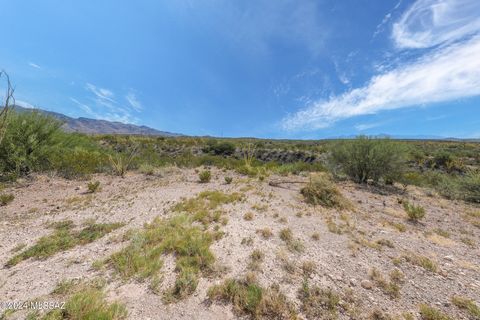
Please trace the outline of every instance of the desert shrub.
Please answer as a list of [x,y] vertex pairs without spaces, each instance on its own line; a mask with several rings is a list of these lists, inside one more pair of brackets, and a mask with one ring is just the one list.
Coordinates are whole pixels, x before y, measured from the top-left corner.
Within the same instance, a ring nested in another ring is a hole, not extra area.
[[408,219],[413,222],[417,222],[422,219],[425,215],[425,210],[422,206],[413,204],[406,200],[405,201],[404,199],[403,204],[404,209],[408,216]]
[[338,143],[332,148],[331,157],[331,161],[336,165],[348,176],[357,183],[364,183],[370,179],[376,182],[383,178],[386,181],[396,181],[401,175],[404,169],[406,152],[402,144],[386,139],[380,139],[363,136],[360,136],[354,140],[342,141]]
[[233,178],[228,176],[224,178],[226,184],[231,184],[233,180]]
[[51,153],[50,160],[51,168],[53,169],[61,176],[68,179],[80,178],[84,178],[91,174],[104,171],[107,163],[107,158],[104,153],[94,149],[93,147],[84,147],[76,146],[78,147],[68,148],[59,147]]
[[141,173],[146,175],[150,175],[150,176],[155,174],[155,167],[152,165],[148,163],[142,163],[139,167],[140,174]]
[[68,250],[76,246],[90,243],[104,236],[114,230],[123,226],[121,223],[99,224],[91,223],[80,230],[73,230],[73,225],[72,221],[68,220],[53,225],[54,232],[48,235],[42,237],[33,245],[7,261],[6,266],[9,267],[13,266],[29,258],[41,259],[45,259],[61,251]]
[[463,178],[460,182],[460,191],[461,189],[465,200],[469,201],[474,202],[480,203],[480,172],[471,170]]
[[55,119],[37,112],[25,112],[23,113],[11,112],[9,118],[4,137],[0,144],[0,174],[7,174],[17,176],[27,174],[32,171],[42,168],[48,161],[49,152],[52,147],[58,143],[54,137],[60,129],[61,123]]
[[199,182],[202,183],[206,183],[210,182],[211,178],[211,172],[209,170],[205,170],[199,173]]
[[89,193],[94,193],[98,191],[100,187],[100,182],[98,181],[92,181],[87,184],[87,188]]
[[472,317],[472,318],[476,319],[480,319],[480,307],[472,300],[468,298],[460,296],[453,296],[451,299],[452,303],[459,308],[468,311]]
[[452,318],[435,308],[429,306],[425,304],[421,304],[420,307],[420,315],[422,320],[452,320]]
[[329,176],[324,173],[312,175],[309,181],[306,186],[302,188],[300,192],[304,197],[306,202],[315,205],[321,205],[327,207],[345,208],[348,207],[348,202],[343,196],[340,192],[335,184]]
[[128,313],[124,305],[117,302],[109,303],[105,300],[105,293],[100,289],[91,287],[93,288],[87,288],[74,294],[66,301],[64,309],[58,309],[51,311],[41,318],[43,320],[57,320],[68,319],[73,320],[90,319],[117,320],[126,319]]
[[5,206],[12,202],[14,199],[14,195],[12,194],[0,194],[0,206]]
[[310,287],[306,279],[298,293],[299,298],[302,303],[302,310],[308,319],[337,319],[338,315],[338,310],[340,303],[340,297],[330,289],[324,289],[317,286]]
[[136,148],[122,152],[117,152],[108,155],[109,162],[112,170],[113,174],[117,175],[123,178],[128,170],[130,169],[133,160],[136,154]]
[[296,314],[293,306],[279,290],[276,286],[266,289],[257,284],[254,279],[247,279],[244,280],[228,279],[221,284],[210,287],[207,293],[210,300],[215,301],[225,301],[230,302],[233,306],[234,312],[240,315],[244,314],[249,315],[254,319],[296,319]]
[[217,140],[211,140],[207,142],[207,144],[203,149],[203,151],[207,153],[212,153],[216,155],[231,155],[235,152],[236,148],[234,144],[233,143],[224,141],[225,142],[217,142]]

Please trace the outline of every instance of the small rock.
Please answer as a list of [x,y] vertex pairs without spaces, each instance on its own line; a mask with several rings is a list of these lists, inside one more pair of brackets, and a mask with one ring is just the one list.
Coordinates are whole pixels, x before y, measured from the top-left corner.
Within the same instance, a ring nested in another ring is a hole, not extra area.
[[454,260],[453,256],[448,255],[443,258],[448,261],[453,262]]
[[369,290],[373,288],[373,285],[371,281],[365,279],[361,281],[361,285],[364,289],[368,289]]
[[357,283],[356,279],[353,278],[349,280],[350,285],[354,287],[358,284]]

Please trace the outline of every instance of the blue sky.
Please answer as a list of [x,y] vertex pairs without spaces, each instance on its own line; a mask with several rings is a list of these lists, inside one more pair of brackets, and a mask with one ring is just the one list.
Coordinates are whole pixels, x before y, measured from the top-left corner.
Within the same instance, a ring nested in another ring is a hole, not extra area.
[[239,136],[310,139],[361,134],[424,135],[466,137],[480,137],[480,0],[258,0],[254,1],[202,0],[149,1],[101,0],[96,1],[48,0],[0,0],[0,7],[3,13],[0,23],[2,46],[0,53],[0,67],[6,70],[15,84],[17,101],[26,106],[31,105],[77,117],[87,117],[143,124],[162,130],[192,135]]

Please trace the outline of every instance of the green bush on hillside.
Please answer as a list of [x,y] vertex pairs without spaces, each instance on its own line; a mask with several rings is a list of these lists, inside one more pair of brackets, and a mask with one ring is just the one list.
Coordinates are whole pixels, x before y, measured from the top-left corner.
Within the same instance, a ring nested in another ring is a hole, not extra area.
[[357,183],[364,183],[371,179],[377,183],[381,178],[386,182],[398,180],[404,170],[406,153],[403,145],[388,139],[380,139],[363,136],[360,136],[353,140],[343,141],[339,142],[332,148],[331,157],[333,164],[337,166],[348,176]]

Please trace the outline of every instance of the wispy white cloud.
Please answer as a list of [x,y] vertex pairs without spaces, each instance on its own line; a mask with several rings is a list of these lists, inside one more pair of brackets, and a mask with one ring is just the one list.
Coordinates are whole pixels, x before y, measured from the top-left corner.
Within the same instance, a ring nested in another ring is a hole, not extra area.
[[42,69],[42,67],[37,64],[33,63],[34,62],[29,62],[28,65],[33,68],[38,69]]
[[92,96],[88,97],[89,103],[85,103],[76,98],[70,97],[70,100],[78,106],[84,113],[93,118],[126,123],[137,123],[139,119],[132,115],[133,111],[141,112],[141,105],[134,95],[125,95],[131,99],[127,100],[130,106],[122,105],[115,100],[115,95],[112,90],[98,87],[90,83],[86,83],[85,88]]
[[143,108],[142,104],[141,103],[134,92],[129,92],[125,97],[125,98],[130,105],[135,111],[140,112]]
[[393,38],[397,46],[401,48],[426,48],[458,40],[472,34],[477,33],[480,29],[480,0],[418,0],[407,10],[393,27]]
[[85,88],[96,96],[98,99],[108,101],[113,103],[117,103],[116,102],[113,98],[114,98],[114,96],[113,92],[109,90],[104,88],[100,88],[90,83],[86,83]]
[[[463,38],[473,32],[472,23],[466,18],[461,20],[458,11],[453,5],[469,5],[470,10],[478,5],[470,1],[462,0],[452,1],[431,1],[419,0],[405,13],[397,24],[397,30],[402,24],[401,30],[413,30],[415,25],[421,24],[425,31],[429,29],[426,25],[430,23],[429,37],[420,36],[417,32],[412,34],[394,32],[394,38],[397,44],[414,47],[426,47],[435,44],[445,43],[445,45],[428,50],[423,56],[414,61],[406,62],[390,70],[383,71],[372,77],[365,86],[350,90],[341,95],[331,97],[327,99],[313,102],[297,112],[284,118],[281,124],[284,129],[291,130],[313,130],[327,127],[339,120],[362,115],[373,114],[383,110],[388,110],[406,107],[418,106],[480,95],[480,35],[472,35],[468,39]],[[461,26],[456,27],[462,30],[454,30],[451,23],[444,22],[446,18],[443,14],[438,18],[427,20],[408,19],[404,16],[418,15],[411,9],[434,12],[439,10],[437,6],[445,7],[444,3],[451,12],[452,17],[467,23],[469,27],[465,29]],[[441,21],[449,26],[448,31],[438,25]],[[476,28],[476,33],[480,33],[480,25]],[[464,14],[470,16],[470,12]]]
[[374,123],[356,124],[354,127],[356,130],[361,131],[367,130],[373,128],[381,126],[384,123],[380,122],[376,122],[378,123]]

